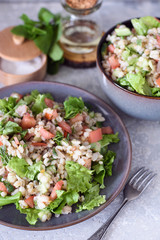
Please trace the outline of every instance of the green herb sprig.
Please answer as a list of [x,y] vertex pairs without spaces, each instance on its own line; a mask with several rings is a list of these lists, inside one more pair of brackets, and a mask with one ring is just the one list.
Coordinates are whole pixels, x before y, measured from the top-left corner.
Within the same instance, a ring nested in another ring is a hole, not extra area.
[[62,26],[61,15],[59,14],[54,14],[47,9],[45,8],[41,8],[38,14],[38,21],[34,21],[29,18],[26,14],[22,14],[21,19],[24,23],[23,25],[19,25],[15,27],[11,30],[12,33],[16,35],[22,36],[26,39],[33,40],[36,45],[42,52],[48,56],[48,73],[53,74],[57,73],[59,69],[59,65],[63,62],[64,58],[63,57],[63,51],[60,46],[59,44],[59,40],[61,36],[62,32]]

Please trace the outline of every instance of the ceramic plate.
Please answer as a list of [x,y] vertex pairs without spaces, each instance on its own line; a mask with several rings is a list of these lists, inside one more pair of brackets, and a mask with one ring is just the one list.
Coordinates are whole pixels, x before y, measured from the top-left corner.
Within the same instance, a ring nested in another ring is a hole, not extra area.
[[28,93],[34,89],[38,90],[42,93],[50,92],[53,96],[55,100],[59,102],[64,102],[65,98],[71,95],[74,96],[79,97],[81,96],[85,102],[93,106],[93,110],[102,113],[106,120],[104,125],[109,125],[113,128],[114,132],[119,132],[120,142],[116,144],[111,145],[110,148],[116,152],[117,156],[114,163],[113,170],[113,176],[105,179],[106,183],[105,182],[106,188],[101,190],[101,194],[106,194],[106,203],[97,208],[90,211],[83,211],[79,213],[74,212],[70,214],[66,215],[62,215],[58,218],[53,216],[50,220],[43,223],[40,221],[37,222],[35,226],[30,226],[26,220],[24,214],[20,214],[16,209],[14,205],[7,205],[0,209],[0,223],[7,226],[16,228],[20,229],[31,230],[48,230],[60,228],[70,226],[74,224],[79,223],[93,216],[104,209],[108,205],[113,201],[123,188],[127,180],[129,174],[131,163],[131,145],[129,136],[127,131],[123,123],[119,117],[111,108],[111,107],[99,98],[92,94],[86,91],[76,87],[69,85],[61,83],[51,82],[29,82],[13,85],[0,89],[0,98],[2,98],[10,95],[11,93],[16,92],[23,94]]

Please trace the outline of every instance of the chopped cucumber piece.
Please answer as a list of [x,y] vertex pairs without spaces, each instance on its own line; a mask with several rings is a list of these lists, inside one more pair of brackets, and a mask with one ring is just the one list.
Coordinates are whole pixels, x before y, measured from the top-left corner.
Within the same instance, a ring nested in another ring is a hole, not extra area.
[[119,28],[115,29],[116,35],[122,37],[126,36],[130,36],[132,34],[129,28],[125,27],[126,28]]
[[134,71],[135,69],[135,67],[134,66],[130,66],[128,67],[127,68],[128,72]]
[[122,55],[122,59],[126,61],[130,55],[130,51],[128,50],[124,50],[126,51],[123,51]]
[[138,58],[134,57],[136,58],[131,58],[131,59],[127,61],[130,66],[132,66],[136,64],[138,60]]
[[100,152],[101,148],[101,144],[98,142],[94,143],[91,144],[91,149],[96,152]]
[[131,21],[133,26],[136,31],[138,35],[145,35],[143,36],[147,35],[148,27],[146,26],[142,20],[143,19],[132,19]]

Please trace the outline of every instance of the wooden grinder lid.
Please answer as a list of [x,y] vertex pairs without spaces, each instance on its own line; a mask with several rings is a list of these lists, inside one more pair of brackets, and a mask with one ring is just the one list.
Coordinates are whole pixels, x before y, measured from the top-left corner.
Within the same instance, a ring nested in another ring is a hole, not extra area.
[[11,33],[11,29],[14,27],[9,27],[0,32],[0,57],[10,61],[27,61],[32,59],[40,55],[41,53],[40,49],[38,48],[32,40],[25,40],[23,41],[23,37],[18,38],[22,40],[22,42],[16,43],[16,37],[14,42],[13,38],[13,34]]

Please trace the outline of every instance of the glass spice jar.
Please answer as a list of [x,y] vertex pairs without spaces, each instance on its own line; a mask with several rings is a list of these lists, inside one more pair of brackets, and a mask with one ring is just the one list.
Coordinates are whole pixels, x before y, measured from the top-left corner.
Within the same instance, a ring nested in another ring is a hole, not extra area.
[[98,23],[97,22],[97,18],[96,14],[102,3],[102,0],[61,0],[62,5],[67,12],[70,13],[70,17],[68,19],[64,20],[63,25],[62,35],[60,41],[64,48],[73,53],[80,54],[90,53],[95,50],[101,37],[102,31]]

